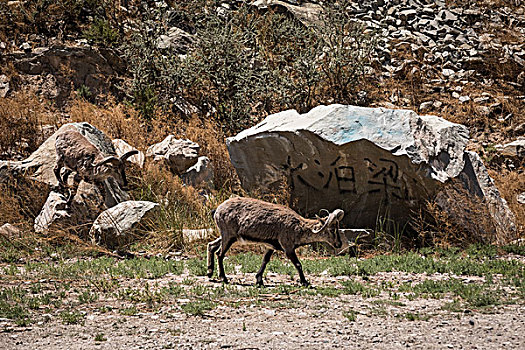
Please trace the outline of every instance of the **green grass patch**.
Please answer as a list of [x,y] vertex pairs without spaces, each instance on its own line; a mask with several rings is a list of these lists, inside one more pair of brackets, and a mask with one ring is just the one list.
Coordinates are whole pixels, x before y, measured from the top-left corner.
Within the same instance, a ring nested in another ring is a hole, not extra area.
[[430,318],[430,316],[426,315],[422,315],[418,313],[408,312],[406,313],[396,315],[396,318],[403,319],[410,321],[428,321]]
[[97,333],[95,336],[94,341],[97,342],[102,342],[107,340],[107,337],[106,339],[103,333]]
[[216,307],[216,303],[210,300],[199,300],[195,301],[191,301],[187,303],[181,305],[181,309],[186,313],[190,315],[199,316],[203,316],[207,312],[215,308]]
[[63,323],[66,324],[70,325],[77,324],[84,324],[85,322],[85,314],[75,310],[71,311],[72,310],[68,310],[61,312],[59,315]]
[[357,313],[353,310],[348,310],[350,311],[343,312],[343,316],[349,321],[351,322],[355,322],[357,318]]
[[119,312],[122,315],[129,316],[133,316],[138,314],[138,309],[134,306],[130,306],[132,307],[124,308],[120,309]]
[[441,299],[447,292],[459,297],[471,307],[486,307],[499,305],[503,302],[504,296],[499,289],[494,289],[491,283],[478,284],[474,283],[466,283],[458,279],[451,278],[451,279],[435,281],[436,280],[426,280],[420,283],[413,285],[409,283],[402,284],[399,288],[399,291],[409,293],[415,297],[428,297],[437,299]]
[[346,281],[340,282],[343,287],[343,293],[353,295],[359,294],[366,298],[376,297],[381,294],[381,290],[377,288],[367,286],[359,282],[350,280]]

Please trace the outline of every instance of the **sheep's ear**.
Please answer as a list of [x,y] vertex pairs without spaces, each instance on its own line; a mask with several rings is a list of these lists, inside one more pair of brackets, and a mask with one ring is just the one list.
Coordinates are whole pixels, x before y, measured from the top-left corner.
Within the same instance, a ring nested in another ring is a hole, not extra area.
[[128,158],[139,153],[139,151],[137,150],[132,150],[130,151],[125,153],[120,157],[120,161],[123,162]]
[[103,160],[93,165],[96,167],[106,164],[111,164],[115,166],[119,166],[120,164],[120,159],[116,157],[112,156],[110,156],[103,159]]

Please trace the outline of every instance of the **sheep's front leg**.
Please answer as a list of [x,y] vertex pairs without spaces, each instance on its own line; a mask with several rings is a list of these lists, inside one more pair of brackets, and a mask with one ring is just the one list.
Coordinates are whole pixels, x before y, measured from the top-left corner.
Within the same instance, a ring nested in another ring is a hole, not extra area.
[[260,286],[264,286],[263,279],[263,275],[264,271],[274,252],[274,250],[272,249],[268,249],[264,255],[262,264],[259,270],[256,275],[256,285]]
[[222,238],[220,237],[215,240],[209,243],[207,247],[207,267],[208,265],[207,275],[210,279],[213,275],[214,269],[214,256],[215,252],[219,249],[221,242]]
[[65,187],[64,186],[64,183],[60,173],[64,165],[64,160],[63,156],[59,156],[57,160],[56,164],[53,170],[54,172],[54,174],[58,182],[58,186],[61,188]]
[[303,272],[301,263],[300,262],[295,252],[295,250],[285,251],[287,257],[289,258],[297,270],[299,275],[301,284],[304,286],[309,286],[309,282],[306,279]]

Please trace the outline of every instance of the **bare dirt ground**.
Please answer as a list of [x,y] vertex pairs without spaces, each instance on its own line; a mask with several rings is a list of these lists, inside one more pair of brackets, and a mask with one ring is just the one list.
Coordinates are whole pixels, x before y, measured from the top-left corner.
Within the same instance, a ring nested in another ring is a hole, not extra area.
[[[149,311],[145,305],[135,304],[140,311],[133,315],[123,315],[117,310],[126,303],[110,296],[76,307],[84,316],[84,324],[66,324],[53,315],[42,315],[41,320],[27,327],[20,327],[5,319],[0,319],[0,349],[225,349],[339,349],[343,348],[384,349],[416,348],[423,349],[525,349],[525,305],[500,305],[487,311],[469,309],[453,312],[441,309],[452,299],[393,298],[384,291],[379,295],[367,298],[360,295],[299,295],[301,290],[289,276],[269,273],[265,293],[252,297],[226,294],[215,307],[197,316],[182,311],[179,305],[189,301],[184,296],[161,303]],[[370,277],[371,283],[387,283],[391,281],[421,281],[427,279],[441,279],[443,275],[434,275],[385,272]],[[178,276],[169,274],[153,281],[158,287],[173,282],[182,284],[190,278],[193,286],[217,287],[221,285],[201,276],[190,276],[186,273]],[[250,290],[254,274],[237,273],[231,276],[230,290]],[[330,277],[319,275],[310,278],[314,288],[330,286],[350,277]],[[144,285],[152,281],[131,279],[122,281],[123,285]],[[284,285],[289,286],[287,294],[272,293]],[[464,283],[474,283],[477,277],[463,278]],[[100,306],[107,307],[103,313]]]

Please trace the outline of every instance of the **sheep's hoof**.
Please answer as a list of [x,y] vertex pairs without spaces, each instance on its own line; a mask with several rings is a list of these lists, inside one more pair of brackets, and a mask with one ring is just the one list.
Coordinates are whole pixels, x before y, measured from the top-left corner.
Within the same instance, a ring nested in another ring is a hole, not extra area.
[[301,281],[301,285],[304,287],[309,287],[311,286],[309,282],[306,280],[305,281]]
[[222,278],[222,283],[227,284],[229,283],[228,279],[225,277]]
[[257,286],[255,287],[264,287],[264,283],[262,279],[261,280],[257,280],[255,285]]
[[208,278],[212,278],[213,274],[213,270],[208,270],[207,275]]

